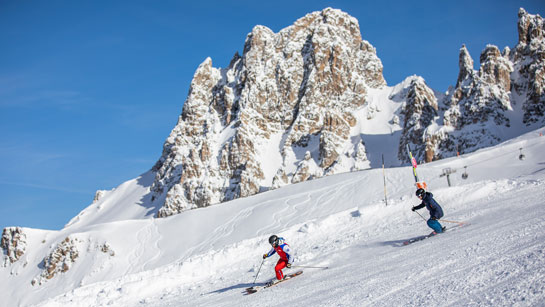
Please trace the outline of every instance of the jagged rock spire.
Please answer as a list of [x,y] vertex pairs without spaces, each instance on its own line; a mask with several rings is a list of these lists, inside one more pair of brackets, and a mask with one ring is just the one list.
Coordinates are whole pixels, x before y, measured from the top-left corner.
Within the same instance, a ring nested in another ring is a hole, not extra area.
[[544,26],[543,19],[540,15],[532,15],[528,13],[522,8],[520,8],[518,14],[519,19],[518,22],[518,32],[519,36],[518,45],[525,45],[530,44],[534,41],[539,41],[544,39],[545,35],[545,30]]
[[512,66],[507,57],[502,56],[497,46],[488,44],[481,54],[480,59],[481,66],[479,72],[479,77],[485,82],[499,86],[504,92],[509,92],[511,85],[510,74],[513,70]]
[[432,148],[425,143],[429,142],[425,136],[425,130],[433,123],[438,111],[438,101],[433,91],[426,84],[422,77],[413,76],[406,79],[403,83],[409,83],[408,89],[406,95],[403,99],[406,103],[401,112],[403,119],[403,128],[398,151],[398,159],[402,161],[408,161],[408,153],[405,146],[409,145],[416,150],[414,153],[419,159],[429,156],[427,160],[431,161],[434,155],[433,152],[426,153],[427,147]]
[[517,78],[514,79],[512,85],[513,90],[520,96],[526,98],[522,100],[524,113],[523,122],[529,126],[536,123],[545,123],[544,114],[545,116],[545,23],[543,19],[540,15],[531,15],[521,8],[518,15],[519,19],[518,24],[519,40],[514,52],[510,54],[511,61],[514,62],[514,68]]
[[465,80],[471,80],[473,76],[474,70],[474,64],[473,60],[470,55],[464,43],[461,48],[459,54],[459,73],[457,81],[456,87],[460,87],[464,81]]

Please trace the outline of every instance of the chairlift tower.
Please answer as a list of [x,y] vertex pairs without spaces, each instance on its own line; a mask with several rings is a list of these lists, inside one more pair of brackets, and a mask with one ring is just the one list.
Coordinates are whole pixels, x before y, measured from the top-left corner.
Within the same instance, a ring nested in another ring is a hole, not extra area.
[[451,174],[456,172],[456,169],[446,168],[444,168],[443,171],[443,173],[439,176],[442,177],[446,176],[447,178],[448,186],[451,187],[450,176]]

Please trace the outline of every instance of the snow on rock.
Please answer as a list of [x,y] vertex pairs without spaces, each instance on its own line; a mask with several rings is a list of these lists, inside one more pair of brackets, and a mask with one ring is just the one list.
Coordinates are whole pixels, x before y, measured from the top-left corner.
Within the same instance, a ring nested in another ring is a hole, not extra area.
[[93,200],[93,204],[96,203],[104,197],[109,191],[103,190],[98,190],[97,192],[96,190],[95,196]]
[[363,142],[359,142],[356,149],[353,154],[353,157],[355,160],[354,166],[352,167],[351,171],[357,171],[366,169],[370,168],[370,163],[367,157],[367,153],[366,150],[365,145]]
[[[356,149],[351,145],[350,130],[358,122],[354,113],[365,105],[368,89],[384,87],[386,83],[382,75],[382,65],[373,47],[361,38],[359,26],[356,19],[341,11],[329,8],[309,14],[277,33],[263,26],[256,26],[247,37],[242,57],[236,54],[227,69],[213,69],[211,59],[206,59],[196,71],[180,120],[165,143],[163,154],[154,168],[157,174],[153,188],[155,200],[163,204],[157,215],[163,217],[184,211],[255,194],[263,190],[314,178],[309,173],[303,174],[308,167],[300,164],[316,164],[319,168],[314,172],[318,177],[350,170],[354,163],[348,163],[343,167],[338,166],[347,152]],[[277,142],[273,151],[268,150],[270,142]],[[309,151],[311,161],[304,158]]]
[[402,161],[408,161],[409,156],[406,148],[408,144],[413,150],[415,156],[420,157],[425,156],[427,162],[432,161],[435,154],[432,148],[432,138],[427,136],[424,132],[427,127],[435,122],[437,115],[438,107],[438,103],[434,93],[425,83],[423,78],[414,76],[410,78],[410,82],[406,90],[405,104],[401,112],[403,119],[403,130],[398,151],[398,158]]
[[[477,150],[537,128],[543,123],[545,98],[543,19],[538,15],[531,15],[522,10],[519,14],[519,42],[512,53],[508,47],[502,53],[496,46],[488,45],[481,54],[479,70],[473,70],[473,60],[464,45],[460,50],[460,70],[456,85],[443,95],[431,90],[421,77],[413,76],[393,88],[388,88],[382,74],[382,64],[373,46],[362,38],[357,20],[344,12],[329,8],[309,14],[277,33],[264,26],[256,26],[247,36],[242,55],[236,53],[227,69],[213,68],[211,59],[207,58],[196,71],[179,121],[164,144],[163,154],[155,166],[156,177],[152,187],[152,199],[159,208],[157,216],[166,217],[186,210],[204,207],[314,178],[376,166],[382,153],[391,151],[392,165],[408,163],[406,145],[410,145],[417,160],[427,162]],[[360,143],[365,145],[366,158],[361,155]],[[380,133],[382,142],[373,138]],[[382,91],[390,91],[390,96],[384,96]]]
[[511,104],[509,93],[510,87],[510,74],[513,69],[510,61],[500,53],[496,46],[488,45],[482,53],[480,58],[481,64],[479,72],[469,71],[472,61],[464,45],[460,51],[460,72],[457,85],[446,98],[443,124],[445,128],[439,133],[434,145],[435,149],[433,159],[442,158],[457,153],[471,152],[477,149],[496,144],[502,140],[504,130],[512,125],[507,113],[513,110]]
[[[468,67],[460,67],[460,74],[459,78],[460,82],[448,99],[446,103],[448,108],[445,114],[445,124],[461,130],[468,126],[485,123],[491,121],[496,125],[510,126],[510,122],[505,115],[505,111],[511,108],[508,92],[510,89],[510,81],[509,76],[512,69],[511,63],[501,55],[497,47],[492,45],[488,45],[481,55],[481,66],[479,72],[462,77],[464,71]],[[464,46],[460,54],[460,58],[470,56]],[[460,141],[462,149],[475,147],[475,144],[464,145],[463,140]]]
[[518,15],[519,17],[518,26],[519,40],[513,52],[510,52],[509,56],[514,65],[514,70],[512,75],[513,81],[513,91],[517,93],[522,99],[517,103],[523,103],[523,122],[527,125],[538,123],[542,125],[545,123],[545,23],[543,19],[540,15],[531,15],[521,8]]
[[[438,120],[429,121],[428,126],[413,134],[414,139],[423,138],[426,144],[414,153],[418,160],[432,161],[461,153],[465,153],[496,144],[508,138],[516,136],[517,131],[526,131],[541,127],[545,122],[545,33],[543,19],[538,15],[530,15],[522,8],[519,12],[519,41],[513,52],[508,46],[501,52],[495,45],[487,45],[480,55],[480,66],[478,71],[473,70],[473,61],[465,45],[460,49],[459,62],[460,69],[456,86],[448,91],[446,96],[439,103]],[[401,143],[408,142],[404,132]],[[400,159],[407,156],[402,154],[400,145]]]
[[32,281],[32,285],[36,284],[40,285],[47,280],[51,279],[60,273],[65,273],[73,266],[80,253],[77,248],[76,244],[78,239],[76,238],[66,237],[63,241],[58,244],[49,255],[46,256],[43,261],[43,270],[39,277]]
[[25,254],[26,248],[26,235],[21,227],[6,227],[3,231],[0,245],[2,248],[4,254],[4,258],[3,265],[5,266],[9,264],[13,263],[17,261]]
[[475,74],[474,71],[474,62],[465,45],[462,45],[459,54],[459,73],[456,85],[456,88],[459,88],[463,84],[468,82],[467,79],[473,79]]

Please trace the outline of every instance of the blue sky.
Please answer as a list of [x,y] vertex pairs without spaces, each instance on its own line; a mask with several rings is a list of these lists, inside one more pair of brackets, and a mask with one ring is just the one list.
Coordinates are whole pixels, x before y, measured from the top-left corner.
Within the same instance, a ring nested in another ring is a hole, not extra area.
[[96,189],[110,189],[149,170],[160,156],[163,142],[177,122],[195,69],[208,56],[212,58],[214,67],[226,67],[236,51],[241,53],[246,36],[255,25],[264,25],[277,32],[308,13],[330,7],[341,9],[358,19],[363,38],[374,46],[384,66],[384,75],[388,85],[395,85],[412,74],[421,75],[433,89],[443,91],[456,82],[458,71],[458,53],[462,44],[466,44],[478,68],[480,52],[489,44],[514,47],[517,42],[517,15],[519,7],[524,7],[529,13],[545,15],[545,4],[541,1],[286,1],[179,1],[24,1],[0,0],[0,161],[0,227],[17,226],[51,229],[60,229],[76,214],[91,203]]

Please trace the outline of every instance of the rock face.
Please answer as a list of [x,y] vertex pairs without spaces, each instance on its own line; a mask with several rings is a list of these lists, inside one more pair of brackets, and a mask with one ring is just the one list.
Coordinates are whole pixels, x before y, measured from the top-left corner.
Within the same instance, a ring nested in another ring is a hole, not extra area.
[[469,152],[479,148],[497,144],[501,139],[499,135],[500,131],[496,129],[490,129],[491,126],[497,126],[510,127],[510,121],[506,115],[506,111],[511,110],[510,89],[510,75],[513,69],[508,57],[508,48],[502,55],[496,46],[488,45],[480,55],[480,71],[473,71],[471,66],[473,62],[465,46],[460,49],[460,71],[457,84],[445,101],[446,109],[443,123],[449,132],[449,138],[440,137],[436,138],[440,144],[434,144],[438,150],[433,159],[441,158],[454,151]]
[[481,52],[479,70],[474,70],[474,61],[464,45],[460,50],[459,64],[460,70],[456,85],[445,94],[438,94],[428,87],[422,78],[414,76],[407,79],[400,89],[397,85],[386,102],[377,103],[376,94],[387,89],[382,73],[382,65],[372,45],[362,39],[357,20],[338,10],[329,8],[309,14],[277,33],[263,26],[256,26],[247,36],[242,55],[236,53],[226,69],[213,68],[211,59],[207,58],[196,70],[182,114],[164,145],[162,156],[153,168],[156,174],[152,188],[153,200],[160,206],[157,217],[164,217],[184,211],[255,194],[261,191],[336,173],[369,168],[368,153],[361,127],[376,117],[383,107],[396,110],[389,120],[391,127],[399,127],[400,133],[394,136],[394,129],[383,137],[399,137],[399,143],[390,151],[396,151],[400,163],[408,162],[406,147],[410,146],[416,159],[420,161],[430,161],[468,152],[498,143],[512,126],[545,124],[545,48],[543,19],[538,15],[531,15],[521,9],[519,13],[519,41],[513,52],[507,47],[502,51],[490,44]]
[[518,15],[519,17],[518,26],[519,38],[518,43],[514,50],[510,55],[510,59],[514,64],[514,70],[512,74],[512,91],[523,98],[523,122],[528,125],[535,123],[545,123],[545,24],[542,16],[528,14],[525,10],[521,8]]
[[[153,187],[154,199],[165,202],[157,216],[163,217],[186,210],[255,194],[262,190],[341,171],[335,167],[348,152],[355,154],[360,148],[350,140],[350,128],[356,124],[355,111],[365,105],[367,89],[384,87],[386,83],[382,75],[382,65],[371,45],[362,39],[357,20],[343,12],[330,8],[307,15],[276,34],[266,27],[256,26],[247,37],[242,56],[235,54],[228,69],[215,69],[209,57],[200,65],[195,74],[178,123],[165,143],[162,156],[153,169],[158,173]],[[317,165],[312,174],[308,173],[310,164]]]
[[[496,46],[488,45],[481,53],[479,70],[473,70],[474,62],[465,46],[460,49],[459,63],[460,69],[456,86],[448,91],[446,97],[439,102],[439,114],[442,118],[436,122],[429,124],[423,132],[420,145],[417,141],[420,131],[408,136],[405,128],[401,143],[413,143],[415,148],[425,148],[424,152],[416,150],[416,159],[429,161],[471,151],[499,143],[512,125],[518,126],[522,124],[536,128],[541,127],[545,122],[545,31],[543,18],[538,15],[528,14],[524,9],[520,9],[518,26],[519,40],[513,52],[508,46],[501,52]],[[402,147],[400,146],[400,160],[407,161],[406,155],[401,154]]]
[[20,227],[8,227],[3,230],[1,241],[1,245],[4,255],[4,266],[15,262],[19,260],[24,254],[26,250],[26,235]]
[[43,270],[38,278],[33,280],[32,284],[41,284],[45,281],[51,279],[58,274],[67,272],[72,266],[76,260],[79,256],[79,252],[76,246],[77,239],[67,237],[55,247],[50,254],[45,257],[43,261]]
[[94,203],[95,203],[101,200],[108,191],[102,190],[97,190],[94,197],[93,202]]
[[426,156],[426,161],[431,161],[434,152],[431,144],[431,139],[427,137],[426,132],[427,127],[433,123],[438,113],[438,102],[433,91],[425,83],[424,79],[415,76],[411,78],[404,99],[406,102],[402,108],[401,113],[403,120],[403,126],[401,139],[398,150],[398,159],[405,160],[408,155],[406,147],[409,145],[414,155],[418,157]]

